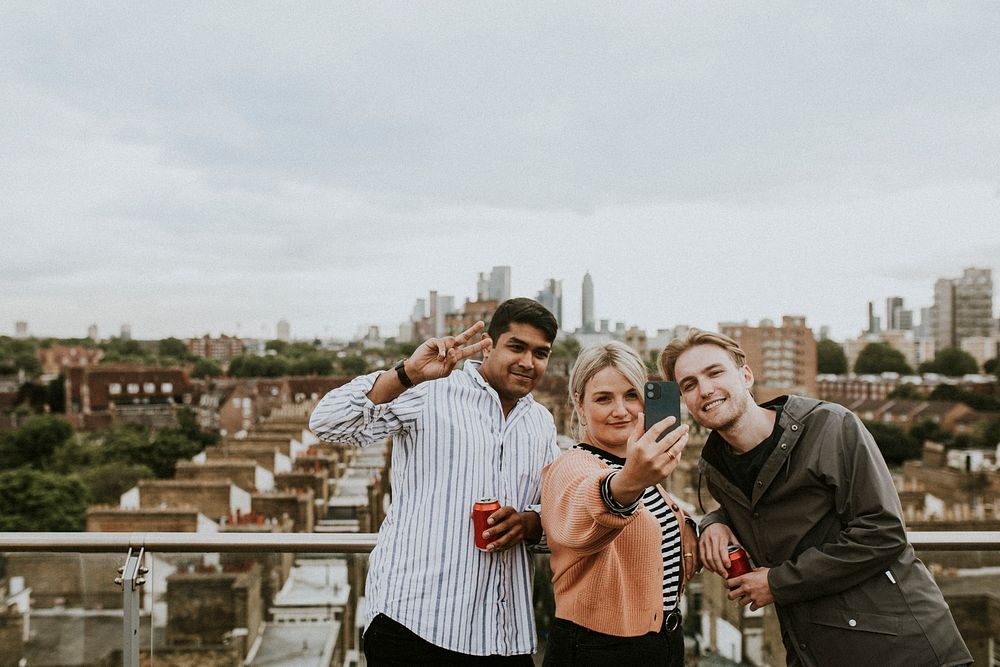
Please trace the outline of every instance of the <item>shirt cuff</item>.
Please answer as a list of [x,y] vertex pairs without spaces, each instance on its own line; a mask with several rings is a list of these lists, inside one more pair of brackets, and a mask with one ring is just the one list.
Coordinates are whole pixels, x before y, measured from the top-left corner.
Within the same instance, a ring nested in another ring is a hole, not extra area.
[[390,403],[374,404],[367,395],[373,387],[380,374],[387,371],[378,371],[355,378],[350,384],[349,392],[351,403],[361,407],[364,423],[369,424],[383,418],[389,409]]
[[612,495],[610,485],[611,481],[618,472],[617,470],[606,477],[601,484],[601,496],[604,503],[608,510],[614,514],[621,516],[631,516],[636,512],[641,502],[642,498],[641,494],[634,502],[627,506],[622,505],[615,500]]

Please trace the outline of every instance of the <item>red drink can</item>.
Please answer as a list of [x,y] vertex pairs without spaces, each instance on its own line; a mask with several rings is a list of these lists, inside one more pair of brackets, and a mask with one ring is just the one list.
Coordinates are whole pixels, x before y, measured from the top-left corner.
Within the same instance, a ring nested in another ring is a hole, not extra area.
[[499,510],[501,506],[498,500],[494,498],[482,498],[474,503],[472,516],[474,535],[474,539],[476,548],[482,551],[486,551],[487,545],[496,539],[484,539],[482,535],[489,527],[487,520],[490,515]]
[[728,548],[729,564],[727,571],[727,580],[750,573],[752,569],[748,555],[745,549],[737,545],[730,545]]

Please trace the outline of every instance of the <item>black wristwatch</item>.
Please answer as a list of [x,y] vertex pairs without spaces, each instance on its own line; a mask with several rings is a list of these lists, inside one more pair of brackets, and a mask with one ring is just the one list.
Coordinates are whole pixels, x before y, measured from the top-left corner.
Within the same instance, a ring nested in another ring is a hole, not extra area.
[[404,359],[399,362],[394,368],[401,384],[406,388],[412,388],[414,385],[412,381],[406,373],[404,364],[406,360]]

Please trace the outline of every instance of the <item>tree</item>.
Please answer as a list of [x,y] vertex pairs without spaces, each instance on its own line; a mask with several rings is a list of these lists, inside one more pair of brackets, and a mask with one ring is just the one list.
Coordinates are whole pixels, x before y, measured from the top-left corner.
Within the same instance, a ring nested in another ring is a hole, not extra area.
[[817,342],[817,369],[819,373],[828,374],[845,374],[848,370],[848,365],[847,358],[842,345],[830,339],[825,339]]
[[208,378],[221,376],[223,373],[221,366],[215,361],[210,359],[200,358],[195,363],[191,375],[195,378]]
[[871,422],[865,421],[865,425],[874,438],[877,445],[888,465],[899,465],[908,460],[920,458],[922,450],[922,442],[905,432],[897,426],[880,422]]
[[929,398],[933,400],[955,401],[963,403],[976,410],[989,411],[1000,411],[1000,401],[994,397],[965,390],[953,385],[944,384],[940,384],[930,393]]
[[54,452],[64,444],[73,434],[72,426],[63,418],[51,415],[36,415],[28,418],[21,427],[0,439],[0,469],[11,469],[26,465],[44,468],[51,464]]
[[346,375],[353,376],[357,376],[365,373],[369,370],[367,363],[363,357],[358,355],[348,355],[338,360],[341,371]]
[[994,357],[993,359],[987,360],[984,364],[984,371],[987,373],[993,374],[1000,378],[1000,358]]
[[911,374],[912,370],[902,353],[885,343],[876,342],[867,344],[862,350],[855,363],[854,372],[860,374],[879,374],[885,372],[894,372],[902,375]]
[[908,383],[902,383],[892,390],[887,396],[888,399],[918,400],[922,398],[922,395],[915,385]]
[[931,441],[944,444],[949,438],[949,434],[937,423],[929,419],[925,419],[912,427],[909,432],[912,437],[922,444],[927,441]]
[[84,529],[87,506],[89,499],[87,490],[79,478],[32,470],[26,467],[0,473],[0,531],[6,532],[23,531],[80,531]]
[[979,372],[979,367],[974,357],[962,350],[954,347],[949,347],[938,352],[933,361],[921,363],[920,368],[922,372],[932,372],[951,377],[958,377],[968,374],[974,374]]
[[169,337],[159,341],[158,348],[158,355],[165,357],[173,357],[177,359],[184,360],[188,359],[188,354],[187,345],[181,340],[174,337]]
[[157,478],[165,479],[174,477],[177,460],[189,459],[202,451],[203,447],[201,443],[187,437],[182,431],[172,429],[161,431],[150,443],[149,452],[145,461],[139,462],[147,466]]
[[124,464],[116,462],[101,464],[80,469],[78,473],[80,479],[88,491],[92,503],[103,504],[118,504],[123,493],[136,485],[139,480],[153,477],[153,473],[146,465]]

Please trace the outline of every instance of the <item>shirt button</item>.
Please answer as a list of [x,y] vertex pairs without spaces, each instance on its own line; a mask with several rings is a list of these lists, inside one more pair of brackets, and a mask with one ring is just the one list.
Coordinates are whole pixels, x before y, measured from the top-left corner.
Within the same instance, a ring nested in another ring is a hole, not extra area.
[[856,627],[857,623],[858,622],[854,619],[850,619],[847,624],[851,627]]

